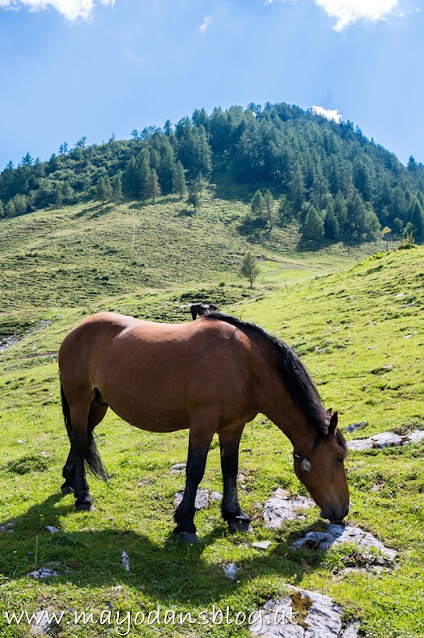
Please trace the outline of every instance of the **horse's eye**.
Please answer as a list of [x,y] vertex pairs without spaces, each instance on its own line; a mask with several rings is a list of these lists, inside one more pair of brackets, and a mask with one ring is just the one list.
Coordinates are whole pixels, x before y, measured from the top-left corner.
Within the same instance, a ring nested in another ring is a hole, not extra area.
[[336,461],[340,466],[343,463],[344,459],[340,457],[338,457],[337,459],[336,457]]

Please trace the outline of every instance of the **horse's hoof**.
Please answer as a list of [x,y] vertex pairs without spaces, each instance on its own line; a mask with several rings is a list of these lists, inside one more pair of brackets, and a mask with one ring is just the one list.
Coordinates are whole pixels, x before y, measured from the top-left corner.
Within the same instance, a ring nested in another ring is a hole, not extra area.
[[61,487],[61,491],[62,495],[74,494],[74,488],[70,485],[65,482]]
[[199,540],[196,534],[195,533],[183,532],[178,532],[173,534],[176,540],[186,543],[190,544],[194,544],[198,542]]
[[249,532],[251,528],[250,527],[250,517],[243,515],[237,516],[229,521],[228,524],[230,532]]
[[76,499],[75,506],[77,511],[94,511],[93,498],[88,494],[80,496],[80,497]]
[[77,504],[76,502],[75,507],[78,512],[79,511],[86,511],[93,512],[95,508],[93,503],[85,502],[83,503]]

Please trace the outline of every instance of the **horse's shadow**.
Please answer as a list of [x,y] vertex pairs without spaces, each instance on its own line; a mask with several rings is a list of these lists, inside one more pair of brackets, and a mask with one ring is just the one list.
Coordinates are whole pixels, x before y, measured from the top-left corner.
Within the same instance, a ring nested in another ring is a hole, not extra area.
[[[277,576],[290,583],[300,583],[304,574],[317,568],[324,557],[324,552],[315,552],[308,557],[304,552],[293,553],[289,548],[294,534],[281,529],[275,536],[278,545],[266,552],[257,551],[254,556],[233,559],[238,569],[235,580],[228,580],[223,567],[232,560],[210,561],[211,552],[207,549],[222,538],[229,538],[234,545],[251,544],[253,538],[249,535],[230,535],[223,522],[203,536],[199,528],[200,541],[194,545],[187,545],[174,540],[170,532],[165,539],[161,535],[156,542],[144,534],[124,529],[90,529],[90,514],[79,514],[81,521],[80,531],[49,533],[45,530],[45,524],[60,527],[60,518],[73,512],[73,504],[58,495],[52,495],[43,502],[32,507],[19,517],[0,521],[0,571],[10,580],[24,578],[35,568],[35,552],[37,547],[37,568],[54,564],[53,569],[59,572],[53,582],[70,584],[79,588],[126,585],[138,589],[159,602],[207,605],[229,595],[238,584],[242,586],[258,576]],[[130,558],[130,572],[126,571],[121,563],[121,555],[124,550]],[[7,533],[12,528],[14,533]],[[152,526],[158,525],[154,520]]]

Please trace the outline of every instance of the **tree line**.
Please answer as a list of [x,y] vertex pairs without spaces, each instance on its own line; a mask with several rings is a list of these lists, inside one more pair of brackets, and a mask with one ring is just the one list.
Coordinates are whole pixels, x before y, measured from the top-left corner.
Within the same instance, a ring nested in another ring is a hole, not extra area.
[[304,238],[324,236],[335,239],[372,236],[380,226],[389,226],[394,234],[413,233],[417,241],[424,241],[424,166],[411,157],[406,167],[399,162],[396,156],[366,137],[350,122],[335,123],[295,106],[268,103],[264,107],[252,103],[247,107],[216,108],[209,114],[202,108],[174,125],[168,120],[163,127],[148,127],[142,130],[133,129],[130,140],[117,141],[114,136],[104,145],[87,145],[87,137],[82,137],[71,149],[65,141],[47,162],[43,162],[27,153],[16,168],[10,162],[0,174],[0,216],[11,217],[42,208],[60,206],[93,199],[119,202],[125,199],[141,199],[155,201],[162,194],[176,193],[181,199],[189,190],[189,200],[196,209],[199,202],[197,180],[208,179],[213,169],[221,174],[221,179],[245,184],[249,192],[260,191],[263,202],[252,200],[250,223],[272,227],[273,223],[286,224],[295,219],[300,221]]

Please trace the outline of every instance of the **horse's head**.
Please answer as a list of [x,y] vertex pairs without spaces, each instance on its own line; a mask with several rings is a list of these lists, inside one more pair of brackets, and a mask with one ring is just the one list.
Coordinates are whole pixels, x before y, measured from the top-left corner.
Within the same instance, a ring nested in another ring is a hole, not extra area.
[[313,499],[321,508],[321,516],[332,521],[341,521],[349,512],[349,493],[344,464],[347,448],[343,437],[337,427],[338,418],[336,412],[332,415],[330,410],[328,414],[328,435],[324,437],[318,435],[310,451],[304,456],[298,454],[294,450],[294,467],[296,475],[309,491]]

